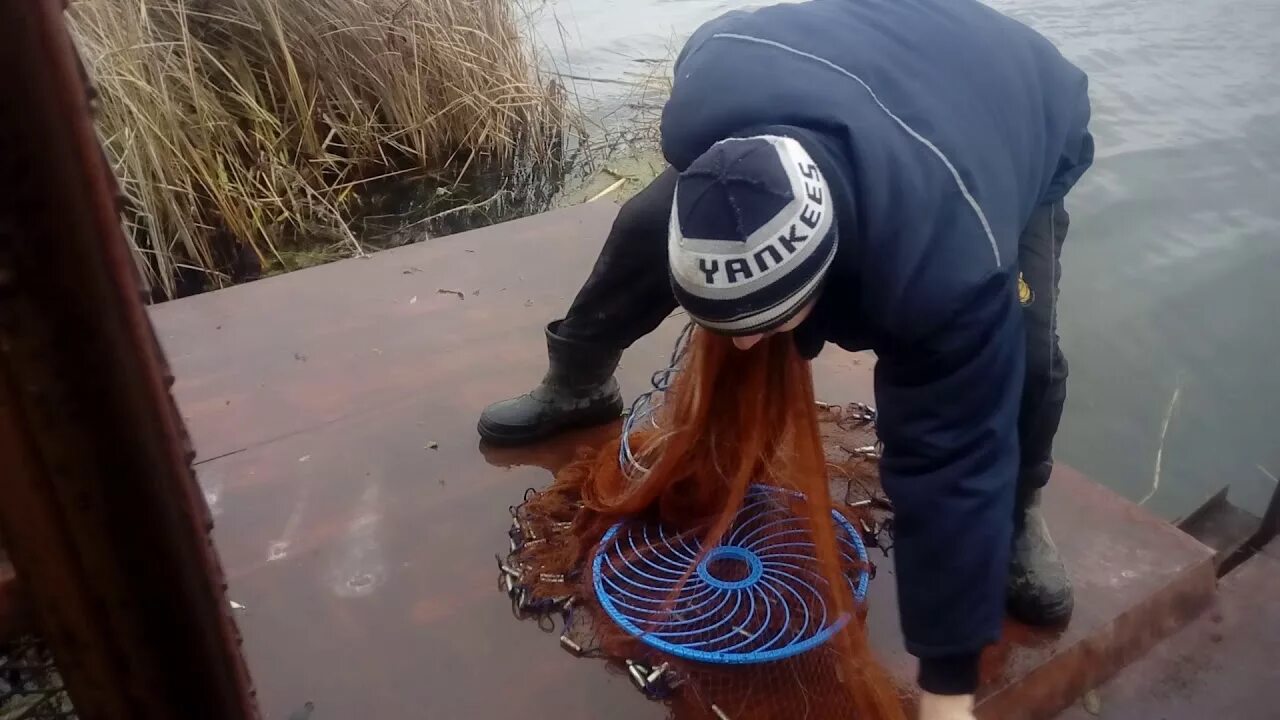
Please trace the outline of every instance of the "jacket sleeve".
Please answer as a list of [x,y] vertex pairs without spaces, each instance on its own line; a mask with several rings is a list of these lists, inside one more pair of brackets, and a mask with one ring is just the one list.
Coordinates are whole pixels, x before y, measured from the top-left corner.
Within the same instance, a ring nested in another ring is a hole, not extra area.
[[1048,189],[1040,199],[1040,204],[1054,203],[1064,198],[1093,164],[1095,153],[1094,139],[1089,129],[1091,106],[1088,94],[1088,77],[1080,73],[1077,83],[1074,103],[1062,111],[1066,130],[1062,148]]
[[1017,419],[1025,362],[1022,315],[1016,301],[1015,278],[1004,272],[987,282],[931,337],[880,354],[875,381],[883,454],[881,466],[882,482],[895,510],[895,553],[900,614],[908,651],[921,659],[921,688],[939,694],[965,694],[976,688],[978,652],[998,638],[1004,613],[1005,587],[1011,543],[1014,488],[1018,463]]

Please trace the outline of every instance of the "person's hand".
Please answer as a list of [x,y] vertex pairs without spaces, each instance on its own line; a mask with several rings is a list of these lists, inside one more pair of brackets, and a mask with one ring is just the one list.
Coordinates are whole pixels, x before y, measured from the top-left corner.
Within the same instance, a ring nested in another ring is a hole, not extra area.
[[976,720],[973,713],[974,705],[974,695],[937,695],[927,692],[922,692],[919,705],[919,720]]

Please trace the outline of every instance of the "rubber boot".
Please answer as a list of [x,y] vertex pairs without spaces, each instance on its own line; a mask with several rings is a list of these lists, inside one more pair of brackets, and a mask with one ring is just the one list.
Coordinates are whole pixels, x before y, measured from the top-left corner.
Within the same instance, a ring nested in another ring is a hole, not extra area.
[[619,417],[623,407],[619,386],[614,376],[622,352],[562,338],[556,334],[559,322],[548,324],[546,331],[549,363],[549,369],[541,383],[525,395],[492,404],[482,412],[477,428],[483,439],[495,445],[511,446],[528,444],[566,430],[606,423]]
[[1019,491],[1015,519],[1015,530],[1007,592],[1008,614],[1025,624],[1041,627],[1063,627],[1069,622],[1073,609],[1073,593],[1071,584],[1055,544],[1051,537],[1040,508],[1041,490]]

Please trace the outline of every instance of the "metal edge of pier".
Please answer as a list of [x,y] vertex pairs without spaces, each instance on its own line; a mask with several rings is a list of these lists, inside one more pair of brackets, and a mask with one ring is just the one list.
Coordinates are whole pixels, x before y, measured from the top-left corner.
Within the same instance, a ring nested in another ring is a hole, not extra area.
[[26,630],[47,646],[78,717],[93,720],[251,719],[259,717],[238,633],[228,605],[222,568],[210,540],[211,520],[192,471],[190,443],[169,391],[172,379],[142,303],[142,289],[119,222],[119,194],[92,126],[92,94],[65,25],[61,0],[24,0],[0,3],[0,167],[5,188],[0,197],[0,538],[12,563],[17,588],[33,615]]

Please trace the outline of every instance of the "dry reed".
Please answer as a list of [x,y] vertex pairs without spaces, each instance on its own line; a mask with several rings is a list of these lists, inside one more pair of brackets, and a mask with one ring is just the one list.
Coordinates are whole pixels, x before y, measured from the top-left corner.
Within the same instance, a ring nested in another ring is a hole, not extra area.
[[[393,182],[407,181],[430,210],[470,203],[486,211],[518,199],[536,183],[556,176],[569,117],[559,85],[540,76],[532,41],[524,35],[512,0],[77,0],[68,11],[72,30],[101,96],[97,116],[104,144],[123,187],[126,230],[155,297],[168,298],[253,277],[264,269],[293,269],[310,253],[338,256],[364,253],[352,222],[375,211],[370,200]],[[479,204],[478,177],[490,181]]]

